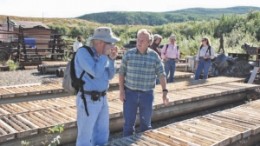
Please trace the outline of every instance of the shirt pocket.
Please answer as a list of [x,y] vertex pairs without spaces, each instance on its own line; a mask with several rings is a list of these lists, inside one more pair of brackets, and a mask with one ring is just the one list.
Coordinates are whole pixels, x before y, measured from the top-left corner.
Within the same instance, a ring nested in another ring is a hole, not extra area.
[[156,68],[156,66],[155,62],[151,61],[145,61],[143,65],[144,65],[144,69],[145,68],[147,72],[154,73]]

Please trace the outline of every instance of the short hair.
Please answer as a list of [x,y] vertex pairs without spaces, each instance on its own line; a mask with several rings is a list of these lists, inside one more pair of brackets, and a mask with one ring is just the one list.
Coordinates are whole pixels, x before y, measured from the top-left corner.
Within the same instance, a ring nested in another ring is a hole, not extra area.
[[137,37],[141,34],[146,34],[148,36],[149,40],[149,41],[153,42],[153,36],[151,32],[146,29],[140,29],[137,33]]
[[171,39],[176,40],[176,36],[173,34],[168,38]]

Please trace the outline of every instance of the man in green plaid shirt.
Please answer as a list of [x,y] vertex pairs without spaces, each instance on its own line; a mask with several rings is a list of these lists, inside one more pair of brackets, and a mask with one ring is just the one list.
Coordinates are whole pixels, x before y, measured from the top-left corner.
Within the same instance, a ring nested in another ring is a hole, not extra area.
[[139,107],[140,119],[140,126],[141,132],[151,129],[152,105],[154,97],[153,90],[155,86],[157,76],[159,77],[163,92],[163,96],[162,99],[164,104],[167,105],[169,101],[167,95],[168,91],[166,87],[166,79],[163,64],[158,54],[149,47],[153,40],[152,34],[145,29],[140,29],[137,34],[137,43],[136,47],[126,52],[126,53],[123,57],[119,73],[120,100],[123,102],[123,112],[125,121],[124,126],[123,132],[124,136],[132,135],[135,130],[135,123],[137,111]]

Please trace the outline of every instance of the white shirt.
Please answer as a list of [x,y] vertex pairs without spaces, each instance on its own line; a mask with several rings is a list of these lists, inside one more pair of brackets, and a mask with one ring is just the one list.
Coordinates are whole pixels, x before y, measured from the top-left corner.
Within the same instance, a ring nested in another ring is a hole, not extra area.
[[76,52],[77,52],[78,48],[82,47],[84,45],[80,42],[76,41],[75,43],[74,41],[73,47],[73,51]]
[[[210,51],[206,51],[208,50],[208,46],[204,46],[200,49],[199,47],[198,52],[196,56],[196,60],[199,60],[200,57],[210,57],[212,60],[215,56],[215,53],[213,48],[211,47],[210,46]],[[208,53],[211,51],[211,54]]]

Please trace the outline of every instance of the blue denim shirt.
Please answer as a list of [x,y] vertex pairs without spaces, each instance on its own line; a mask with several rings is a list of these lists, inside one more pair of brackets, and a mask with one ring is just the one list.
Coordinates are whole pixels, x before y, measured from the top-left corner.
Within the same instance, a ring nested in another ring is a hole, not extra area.
[[[109,59],[106,55],[102,55],[98,56],[95,48],[91,48],[95,54],[93,58],[85,48],[80,48],[77,52],[75,58],[75,66],[76,76],[79,78],[83,70],[85,70],[87,73],[84,74],[83,78],[82,78],[85,82],[84,86],[84,90],[89,91],[100,91],[100,92],[108,89],[109,85],[109,80],[113,78],[114,77],[115,71],[114,60]],[[88,73],[93,76],[94,78],[95,79],[91,79],[88,74],[86,74]]]

